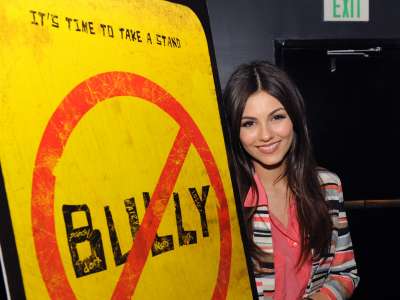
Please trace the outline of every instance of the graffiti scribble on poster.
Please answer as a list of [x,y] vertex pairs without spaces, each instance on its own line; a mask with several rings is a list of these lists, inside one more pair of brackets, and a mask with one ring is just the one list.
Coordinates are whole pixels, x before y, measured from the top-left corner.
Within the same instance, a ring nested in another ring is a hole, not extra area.
[[63,16],[47,12],[35,10],[30,10],[29,12],[31,19],[30,21],[32,25],[43,27],[51,27],[55,29],[63,28],[69,31],[73,32],[99,36],[114,39],[120,39],[139,44],[144,43],[157,46],[172,48],[181,48],[181,39],[177,37],[162,33],[147,32],[134,28],[123,26],[116,26],[111,24],[101,23],[97,23],[90,19],[78,18],[70,16]]

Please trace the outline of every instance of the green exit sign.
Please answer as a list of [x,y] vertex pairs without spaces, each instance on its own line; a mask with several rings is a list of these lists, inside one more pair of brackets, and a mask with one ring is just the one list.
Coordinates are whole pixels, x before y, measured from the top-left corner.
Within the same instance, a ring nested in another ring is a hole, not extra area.
[[365,22],[369,21],[369,0],[324,0],[324,21],[358,21]]

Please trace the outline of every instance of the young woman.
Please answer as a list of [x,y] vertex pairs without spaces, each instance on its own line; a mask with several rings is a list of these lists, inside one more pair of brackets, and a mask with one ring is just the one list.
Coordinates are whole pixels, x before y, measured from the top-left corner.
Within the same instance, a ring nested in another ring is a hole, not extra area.
[[224,103],[232,152],[235,175],[240,194],[254,268],[254,275],[259,299],[284,299],[288,300],[303,299],[348,299],[359,282],[344,207],[340,180],[335,174],[317,167],[312,154],[310,140],[306,122],[304,104],[300,93],[284,72],[268,62],[254,62],[249,64],[241,65],[232,75],[224,91]]

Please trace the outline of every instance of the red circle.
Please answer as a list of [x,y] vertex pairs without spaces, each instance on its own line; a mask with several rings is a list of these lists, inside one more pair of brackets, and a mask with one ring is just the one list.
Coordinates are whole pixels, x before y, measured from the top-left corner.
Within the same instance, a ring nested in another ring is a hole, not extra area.
[[72,90],[59,105],[49,121],[42,137],[37,154],[33,173],[31,209],[33,235],[37,257],[42,275],[51,299],[76,299],[75,295],[68,281],[57,244],[54,217],[54,191],[56,178],[53,174],[54,167],[62,156],[64,148],[73,130],[83,116],[99,102],[118,96],[128,96],[137,97],[150,102],[156,105],[167,113],[177,122],[197,151],[203,162],[219,202],[218,211],[220,234],[220,256],[218,274],[213,293],[213,299],[225,299],[227,294],[230,273],[232,249],[231,230],[228,205],[218,168],[206,141],[195,123],[179,102],[174,99],[169,93],[152,81],[136,74],[124,72],[110,72],[97,75],[86,80]]

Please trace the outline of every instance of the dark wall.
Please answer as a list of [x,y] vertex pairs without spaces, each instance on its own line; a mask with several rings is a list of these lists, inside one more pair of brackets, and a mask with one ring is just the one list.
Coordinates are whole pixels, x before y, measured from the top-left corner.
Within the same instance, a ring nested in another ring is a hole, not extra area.
[[400,38],[400,0],[370,0],[370,22],[323,22],[323,0],[304,0],[300,1],[288,0],[208,0],[207,2],[221,86],[224,87],[228,78],[234,67],[241,63],[256,59],[264,59],[273,60],[273,39],[286,39],[359,38]]

